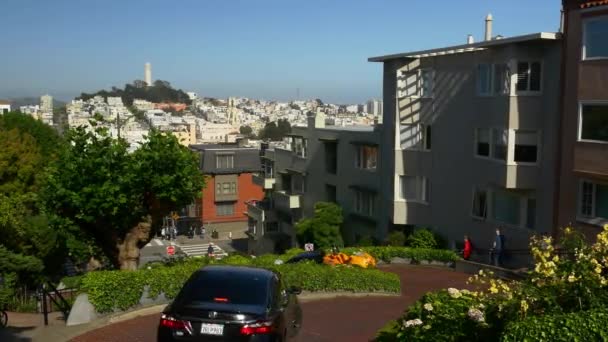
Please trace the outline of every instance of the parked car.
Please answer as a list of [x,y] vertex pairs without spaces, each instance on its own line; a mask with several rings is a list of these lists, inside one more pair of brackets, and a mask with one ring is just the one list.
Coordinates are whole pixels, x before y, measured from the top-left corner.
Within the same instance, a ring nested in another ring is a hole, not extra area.
[[298,262],[311,260],[315,262],[320,264],[323,263],[324,254],[323,252],[319,250],[320,251],[314,251],[304,252],[297,255],[287,260],[286,263],[296,263]]
[[158,341],[246,341],[250,342],[265,341],[285,341],[297,335],[302,322],[302,312],[296,296],[302,290],[298,288],[286,286],[279,275],[269,270],[249,267],[211,265],[198,270],[190,277],[172,303],[162,312],[158,329]]

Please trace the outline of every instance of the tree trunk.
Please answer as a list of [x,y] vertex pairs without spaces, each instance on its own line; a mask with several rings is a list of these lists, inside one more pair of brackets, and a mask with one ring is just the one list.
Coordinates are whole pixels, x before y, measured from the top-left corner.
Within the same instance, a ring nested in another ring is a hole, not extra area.
[[118,241],[116,247],[118,251],[118,261],[121,270],[127,270],[132,271],[137,270],[139,264],[140,252],[140,246],[144,243],[149,241],[151,226],[151,220],[150,216],[147,216],[127,233],[124,239]]

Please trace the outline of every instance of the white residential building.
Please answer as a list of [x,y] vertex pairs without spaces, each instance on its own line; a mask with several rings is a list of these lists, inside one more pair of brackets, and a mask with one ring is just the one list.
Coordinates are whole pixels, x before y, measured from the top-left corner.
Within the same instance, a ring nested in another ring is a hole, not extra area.
[[41,96],[40,101],[40,111],[44,113],[52,113],[53,111],[53,100],[52,96],[48,95],[45,95]]
[[11,110],[11,106],[9,102],[7,101],[0,100],[0,114],[5,114],[3,113],[10,112]]

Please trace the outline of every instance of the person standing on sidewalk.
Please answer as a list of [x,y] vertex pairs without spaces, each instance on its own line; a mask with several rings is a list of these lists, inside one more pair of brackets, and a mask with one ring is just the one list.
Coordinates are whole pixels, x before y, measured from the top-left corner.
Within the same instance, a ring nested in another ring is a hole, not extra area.
[[472,251],[472,245],[470,240],[468,236],[466,234],[464,237],[464,244],[463,255],[463,259],[467,260],[470,258]]
[[201,239],[204,239],[205,237],[206,230],[204,226],[201,228]]
[[501,232],[500,228],[496,228],[496,236],[494,241],[492,250],[493,258],[493,262],[495,266],[500,267],[502,266],[502,259],[504,251],[504,237]]

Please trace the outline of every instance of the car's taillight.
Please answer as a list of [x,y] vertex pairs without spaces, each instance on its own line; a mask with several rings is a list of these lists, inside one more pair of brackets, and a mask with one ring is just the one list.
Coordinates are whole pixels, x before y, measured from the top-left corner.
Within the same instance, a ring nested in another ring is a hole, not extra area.
[[251,324],[248,324],[242,327],[241,327],[240,331],[241,335],[249,335],[264,334],[268,334],[274,331],[273,322],[269,321],[262,321]]
[[168,328],[174,330],[186,330],[191,331],[191,327],[190,322],[182,320],[175,319],[175,318],[171,316],[166,314],[162,314],[160,322],[160,325]]

